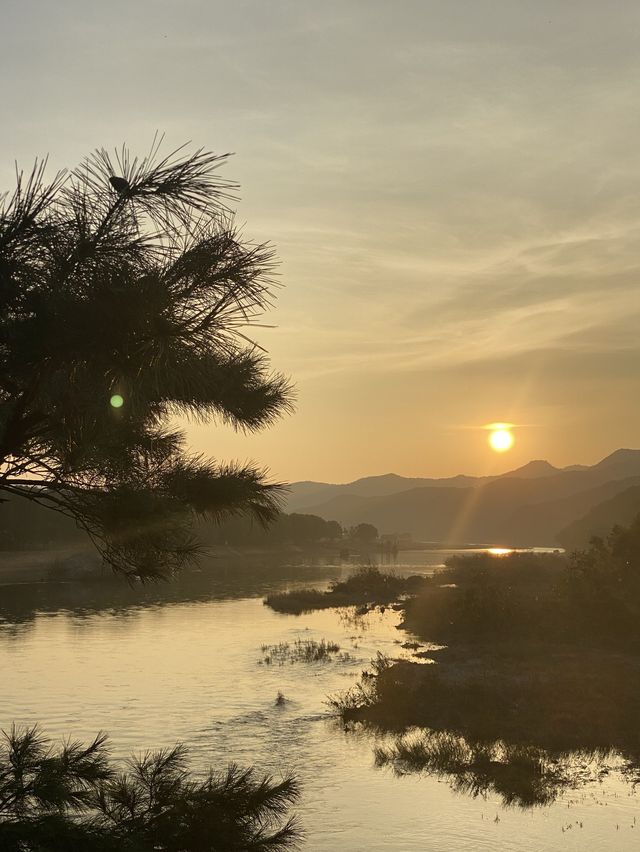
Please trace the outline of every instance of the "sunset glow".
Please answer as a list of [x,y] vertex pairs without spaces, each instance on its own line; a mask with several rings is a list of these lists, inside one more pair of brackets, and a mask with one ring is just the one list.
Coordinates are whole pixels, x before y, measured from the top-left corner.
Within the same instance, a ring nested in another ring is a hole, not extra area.
[[640,3],[497,0],[298,0],[223,2],[9,0],[1,7],[0,50],[5,121],[0,139],[0,673],[0,851],[280,852],[569,851],[639,852],[640,804],[640,296]]
[[511,431],[507,428],[496,428],[490,432],[488,440],[492,449],[497,452],[505,452],[512,448],[514,441],[514,437]]

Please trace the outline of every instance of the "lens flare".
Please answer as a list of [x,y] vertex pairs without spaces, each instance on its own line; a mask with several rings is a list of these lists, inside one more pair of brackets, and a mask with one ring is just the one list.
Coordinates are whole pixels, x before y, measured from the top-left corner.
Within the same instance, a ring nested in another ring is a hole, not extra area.
[[117,409],[122,407],[124,405],[124,401],[123,397],[119,394],[113,394],[110,399],[110,404],[112,407]]

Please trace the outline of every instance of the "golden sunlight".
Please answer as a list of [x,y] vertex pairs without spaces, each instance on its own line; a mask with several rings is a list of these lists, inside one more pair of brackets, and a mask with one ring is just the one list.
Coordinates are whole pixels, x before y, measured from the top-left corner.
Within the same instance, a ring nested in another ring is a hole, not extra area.
[[490,424],[487,428],[490,430],[488,441],[492,449],[497,452],[505,452],[512,448],[514,441],[514,437],[510,429],[511,424],[501,423]]

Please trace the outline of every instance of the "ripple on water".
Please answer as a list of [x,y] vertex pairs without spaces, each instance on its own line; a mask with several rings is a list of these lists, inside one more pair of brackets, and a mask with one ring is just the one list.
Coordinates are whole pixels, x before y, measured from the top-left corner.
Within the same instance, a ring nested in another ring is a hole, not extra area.
[[[637,799],[614,778],[587,787],[552,806],[528,811],[504,808],[496,797],[474,799],[452,792],[447,783],[427,776],[395,777],[390,770],[374,768],[372,754],[377,737],[368,733],[349,733],[328,716],[327,696],[349,686],[379,649],[393,656],[407,652],[398,647],[397,614],[389,610],[361,619],[357,625],[332,610],[295,617],[278,615],[262,605],[261,597],[235,596],[226,589],[224,595],[202,599],[62,610],[34,613],[25,621],[0,623],[0,671],[4,680],[0,696],[0,724],[41,722],[50,735],[89,737],[100,729],[109,731],[117,756],[182,740],[190,746],[194,765],[202,769],[210,764],[251,763],[268,772],[296,771],[305,787],[300,812],[307,832],[309,852],[348,852],[398,850],[402,852],[500,850],[636,850],[638,839],[633,819],[640,816]],[[332,640],[352,655],[352,661],[274,666],[258,665],[262,645],[294,641],[298,637]],[[288,699],[283,707],[274,706],[279,691]],[[286,586],[270,583],[270,591]]]

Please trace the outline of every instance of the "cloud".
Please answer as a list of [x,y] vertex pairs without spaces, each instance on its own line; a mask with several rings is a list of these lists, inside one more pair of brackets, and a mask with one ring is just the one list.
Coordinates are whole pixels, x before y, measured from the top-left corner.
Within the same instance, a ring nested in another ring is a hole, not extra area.
[[[640,8],[627,2],[519,3],[508,0],[403,0],[395,5],[379,0],[242,0],[233,4],[212,0],[113,2],[106,7],[73,0],[8,0],[0,36],[0,69],[5,80],[0,165],[2,185],[11,185],[15,157],[27,165],[35,154],[50,152],[52,166],[74,165],[91,147],[123,142],[145,151],[156,128],[167,131],[169,145],[186,140],[237,153],[225,171],[244,186],[238,214],[249,236],[274,242],[282,259],[281,279],[285,286],[268,321],[278,328],[254,330],[277,364],[300,383],[303,397],[339,417],[383,393],[406,387],[407,399],[419,399],[424,385],[437,392],[440,407],[457,412],[461,396],[481,408],[481,397],[469,393],[468,376],[505,395],[526,373],[529,391],[544,395],[544,382],[577,405],[572,387],[590,388],[591,418],[599,418],[598,400],[616,389],[630,413],[636,384],[629,367],[638,354],[640,246],[640,140],[638,31]],[[312,442],[315,423],[299,418],[299,427]],[[332,384],[345,390],[338,406],[330,392]]]

